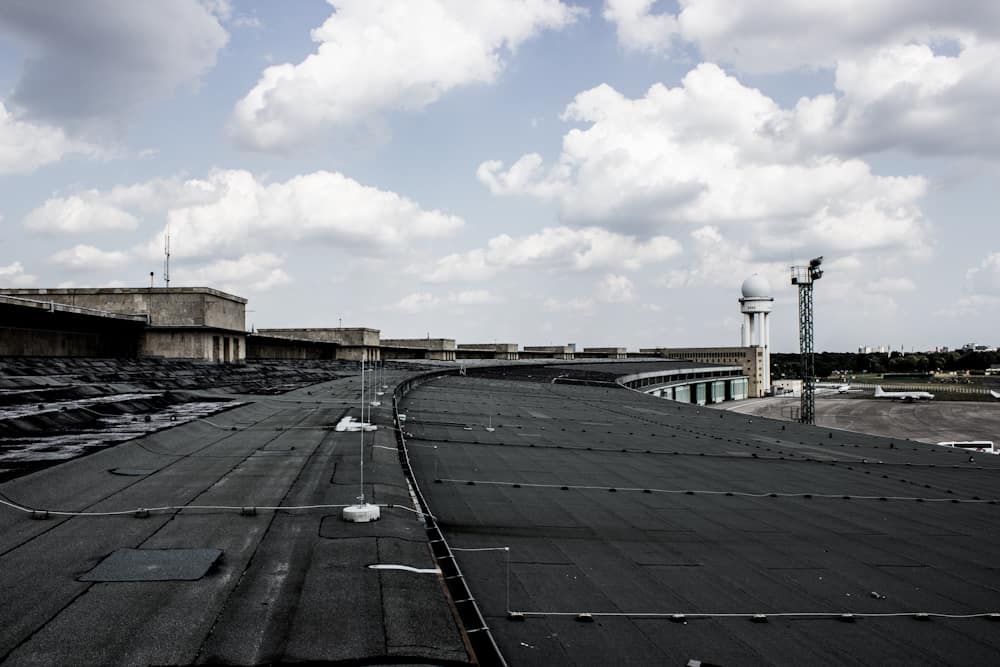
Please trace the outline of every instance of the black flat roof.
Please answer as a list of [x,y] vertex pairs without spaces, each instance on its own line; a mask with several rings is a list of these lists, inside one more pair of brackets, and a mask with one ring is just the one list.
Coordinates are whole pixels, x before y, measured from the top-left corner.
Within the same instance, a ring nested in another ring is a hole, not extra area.
[[[422,521],[416,513],[401,470],[391,427],[367,434],[364,486],[367,501],[383,505],[380,522],[351,525],[340,520],[341,506],[356,503],[360,490],[361,433],[334,429],[343,416],[360,417],[359,364],[333,361],[249,363],[241,366],[104,360],[6,359],[0,386],[13,393],[26,386],[46,387],[56,371],[59,387],[80,386],[115,393],[116,387],[177,382],[187,375],[206,392],[216,385],[249,404],[92,453],[0,484],[0,663],[7,665],[231,664],[250,665],[283,663],[442,664],[469,663],[469,654],[434,566]],[[273,388],[275,380],[292,391],[271,395],[233,393],[238,387]],[[385,380],[392,385],[421,371],[388,365]],[[371,413],[377,424],[392,425],[389,395]],[[377,564],[402,565],[419,571],[370,569]],[[0,442],[0,453],[17,442]]]
[[[994,664],[1000,661],[1000,634],[985,614],[1000,612],[1000,519],[996,505],[1000,459],[922,444],[774,421],[668,401],[620,389],[517,381],[517,374],[536,375],[535,369],[507,369],[506,378],[448,377],[421,386],[406,396],[400,409],[407,414],[408,450],[420,485],[509,664],[725,664]],[[459,549],[509,549],[509,579],[503,551],[458,551]],[[523,612],[524,621],[508,620],[508,611]],[[578,614],[591,614],[592,623],[577,620]]]
[[[371,417],[381,427],[364,441],[365,499],[383,505],[380,522],[349,525],[340,519],[340,506],[358,502],[362,435],[334,429],[343,416],[359,417],[358,363],[330,361],[270,361],[231,366],[160,361],[4,359],[0,365],[2,400],[39,403],[155,387],[236,399],[247,404],[154,433],[0,483],[0,662],[7,664],[187,664],[346,663],[469,664],[479,628],[462,624],[469,601],[448,594],[450,574],[438,573],[426,526],[439,525],[508,664],[611,664],[988,664],[1000,662],[1000,632],[983,614],[1000,611],[1000,520],[995,503],[1000,458],[915,443],[791,424],[657,399],[599,381],[620,372],[614,363],[466,367],[467,375],[431,379],[402,397],[409,459],[434,518],[419,517],[400,460],[388,391]],[[424,374],[428,366],[388,363],[385,378],[390,387]],[[659,370],[665,362],[624,363],[629,373]],[[596,380],[591,386],[552,383],[558,377]],[[34,428],[30,420],[7,430]]]

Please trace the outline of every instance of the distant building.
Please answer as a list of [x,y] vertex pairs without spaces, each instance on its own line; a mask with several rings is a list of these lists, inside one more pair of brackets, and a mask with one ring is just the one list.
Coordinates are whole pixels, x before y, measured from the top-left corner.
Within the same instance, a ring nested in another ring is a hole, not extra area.
[[[131,356],[202,360],[223,363],[241,363],[246,357],[245,309],[246,299],[206,287],[175,287],[171,288],[74,288],[2,289],[0,293],[5,295],[1,354],[15,356]],[[48,324],[38,320],[38,310],[51,312]]]
[[717,347],[695,348],[640,348],[640,354],[670,359],[685,360],[706,363],[728,365],[739,365],[743,373],[749,380],[748,391],[748,397],[755,398],[765,396],[764,366],[765,362],[764,349],[759,345],[749,347]]
[[627,349],[623,347],[587,347],[581,352],[577,352],[575,355],[576,358],[594,358],[617,359],[628,359]]
[[[418,338],[416,339],[382,339],[381,344],[383,358],[418,358],[448,361],[454,361],[456,357],[456,343],[455,339],[435,338]],[[421,355],[414,355],[412,351],[421,351]]]
[[[263,337],[293,341],[303,341],[326,346],[334,350],[333,354],[335,359],[372,361],[380,359],[380,333],[378,329],[362,327],[338,328],[292,328],[258,329],[256,339]],[[265,358],[273,355],[269,348],[277,347],[272,344],[267,347],[269,351]],[[263,351],[265,346],[261,343],[258,347]],[[304,349],[309,349],[308,346],[300,346]]]
[[456,351],[456,359],[487,359],[516,360],[519,358],[518,353],[518,345],[515,343],[489,343],[485,344],[458,344]]
[[570,344],[559,346],[524,346],[520,354],[520,359],[540,359],[544,358],[563,359],[570,360],[575,358],[575,344]]

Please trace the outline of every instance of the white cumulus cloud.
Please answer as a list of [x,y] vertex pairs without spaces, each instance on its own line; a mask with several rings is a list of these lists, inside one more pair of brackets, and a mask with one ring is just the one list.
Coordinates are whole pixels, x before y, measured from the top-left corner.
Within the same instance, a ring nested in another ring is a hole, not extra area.
[[285,259],[272,253],[262,252],[248,254],[235,259],[223,259],[193,268],[184,268],[175,272],[175,278],[178,284],[200,285],[221,285],[223,290],[239,293],[245,290],[264,291],[293,281],[283,267]]
[[704,60],[731,66],[742,72],[775,73],[806,69],[834,70],[837,92],[799,101],[795,128],[818,149],[850,154],[897,148],[921,155],[962,154],[1000,156],[1000,124],[994,111],[1000,101],[1000,4],[994,2],[950,3],[937,0],[846,0],[832,4],[805,0],[681,0],[679,13],[654,9],[651,0],[606,0],[604,17],[616,26],[619,42],[628,50],[665,52],[681,41],[695,47]]
[[552,227],[524,237],[513,237],[503,234],[488,240],[487,247],[444,256],[429,269],[417,270],[426,282],[473,281],[486,281],[506,270],[517,268],[581,271],[607,269],[637,270],[644,265],[663,261],[681,253],[681,246],[673,238],[658,235],[645,241],[596,227],[577,229],[566,227]]
[[138,227],[138,220],[134,215],[120,208],[96,191],[88,191],[80,194],[49,199],[39,207],[29,212],[25,217],[23,223],[28,230],[40,232],[83,234],[104,230],[129,230]]
[[418,111],[433,103],[450,90],[463,85],[492,83],[503,69],[506,55],[543,30],[557,30],[574,21],[582,11],[554,0],[329,0],[335,11],[312,35],[318,49],[299,64],[284,63],[266,68],[255,86],[236,105],[229,124],[230,135],[240,144],[259,150],[288,150],[313,139],[319,133],[364,121],[390,110]]
[[104,269],[115,268],[126,264],[129,260],[129,256],[126,252],[118,251],[105,251],[93,246],[84,244],[79,244],[73,247],[56,252],[51,258],[52,262],[64,268],[75,271],[96,271]]
[[[282,182],[266,182],[244,170],[214,170],[204,179],[160,179],[133,185],[52,198],[26,216],[24,223],[28,229],[78,232],[135,227],[141,221],[170,222],[172,254],[179,259],[219,258],[234,259],[250,253],[270,250],[276,244],[315,242],[379,251],[401,248],[414,239],[447,236],[463,224],[461,218],[421,207],[416,202],[393,192],[366,186],[337,172],[320,171],[298,176]],[[151,259],[163,256],[164,230],[137,250],[137,255]]]
[[38,124],[18,119],[0,101],[0,175],[16,173],[30,173],[43,166],[60,161],[65,156],[73,154],[92,156],[100,154],[100,149],[95,145],[68,137],[60,127],[43,124]]
[[33,285],[38,278],[34,275],[26,272],[22,263],[17,260],[11,264],[4,266],[0,266],[0,285],[4,285],[10,287],[27,287]]
[[633,283],[627,276],[614,274],[606,274],[597,285],[595,292],[595,297],[599,302],[606,303],[617,303],[634,301],[636,297]]
[[604,18],[616,25],[619,40],[627,49],[663,51],[657,40],[671,40],[675,33],[696,46],[705,59],[733,65],[744,71],[777,72],[806,67],[829,67],[839,60],[886,45],[930,41],[969,35],[991,38],[1000,38],[1000,4],[989,2],[948,3],[937,0],[841,0],[835,4],[805,0],[680,0],[679,13],[673,14],[664,7],[658,10],[650,0],[606,0]]
[[418,292],[409,294],[403,297],[398,301],[385,308],[385,310],[400,310],[406,313],[425,312],[443,306],[478,306],[502,303],[505,299],[488,290],[462,290],[449,292],[441,296],[428,292]]
[[976,292],[983,293],[991,293],[1000,295],[1000,252],[992,252],[984,258],[979,265],[968,270],[966,277],[969,288]]
[[418,292],[409,294],[403,297],[390,308],[397,309],[405,313],[415,313],[427,310],[435,306],[441,302],[439,298],[428,292]]
[[788,131],[812,149],[854,154],[897,148],[921,155],[945,155],[954,154],[1000,156],[1000,122],[995,111],[1000,101],[1000,42],[979,43],[971,41],[963,44],[957,55],[942,55],[926,44],[895,45],[841,60],[836,67],[836,93],[801,99],[797,105]]
[[687,265],[670,270],[658,282],[670,289],[674,289],[707,285],[736,289],[747,276],[757,273],[766,278],[773,288],[787,281],[789,268],[785,263],[761,261],[755,259],[753,248],[750,244],[727,238],[722,233],[718,227],[706,226],[694,230],[691,234],[691,246]]
[[603,16],[606,20],[615,24],[619,43],[627,49],[637,51],[645,51],[655,53],[668,51],[679,30],[677,18],[666,12],[656,12],[653,7],[655,0],[606,0]]
[[566,132],[558,161],[547,168],[535,154],[525,155],[506,171],[497,161],[482,163],[477,176],[494,194],[529,196],[557,203],[562,221],[576,225],[596,225],[648,231],[679,223],[710,225],[741,223],[766,225],[781,244],[791,237],[798,246],[814,245],[846,252],[860,249],[903,250],[917,254],[926,253],[926,230],[918,204],[927,187],[921,177],[890,177],[875,175],[866,162],[824,154],[806,155],[801,144],[782,134],[794,115],[757,90],[746,87],[714,65],[703,64],[688,72],[677,88],[654,84],[642,98],[630,99],[605,84],[579,94],[564,112],[564,119],[585,125]]

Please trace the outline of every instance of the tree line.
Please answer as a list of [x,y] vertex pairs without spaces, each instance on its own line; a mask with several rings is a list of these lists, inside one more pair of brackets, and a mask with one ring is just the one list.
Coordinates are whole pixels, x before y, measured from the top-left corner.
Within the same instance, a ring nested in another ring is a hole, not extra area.
[[[949,351],[945,352],[919,352],[911,353],[893,352],[889,354],[879,353],[862,354],[858,353],[822,352],[815,354],[816,376],[828,377],[839,371],[844,371],[850,374],[913,373],[945,372],[958,371],[982,372],[992,365],[1000,364],[1000,352]],[[800,359],[798,354],[771,353],[772,378],[798,378]]]

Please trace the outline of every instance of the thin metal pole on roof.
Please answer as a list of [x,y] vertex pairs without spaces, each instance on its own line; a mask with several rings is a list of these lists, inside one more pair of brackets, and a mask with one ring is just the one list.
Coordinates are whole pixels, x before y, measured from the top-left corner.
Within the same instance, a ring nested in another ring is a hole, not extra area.
[[506,610],[509,615],[511,611],[510,596],[510,548],[505,546],[505,566],[506,574],[505,572],[506,584]]
[[361,441],[360,484],[360,494],[358,498],[359,502],[364,504],[365,500],[364,485],[364,446],[365,418],[364,414],[365,402],[364,398],[365,380],[364,355],[362,355],[361,362],[361,423],[360,425]]

